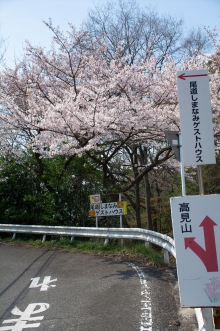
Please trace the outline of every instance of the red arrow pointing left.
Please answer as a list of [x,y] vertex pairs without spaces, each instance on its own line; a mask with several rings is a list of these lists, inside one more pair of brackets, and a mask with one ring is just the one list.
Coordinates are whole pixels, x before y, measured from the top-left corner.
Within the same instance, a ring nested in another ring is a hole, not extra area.
[[201,74],[189,75],[185,75],[185,73],[182,74],[177,77],[183,80],[187,79],[185,78],[193,77],[208,76],[208,74]]
[[205,245],[206,249],[204,250],[199,244],[195,242],[195,237],[192,237],[184,238],[185,244],[185,249],[190,248],[201,260],[205,266],[208,272],[217,272],[218,270],[218,265],[217,256],[216,245],[215,241],[214,226],[218,226],[217,225],[212,219],[207,216],[206,216],[200,225],[204,229],[204,233]]

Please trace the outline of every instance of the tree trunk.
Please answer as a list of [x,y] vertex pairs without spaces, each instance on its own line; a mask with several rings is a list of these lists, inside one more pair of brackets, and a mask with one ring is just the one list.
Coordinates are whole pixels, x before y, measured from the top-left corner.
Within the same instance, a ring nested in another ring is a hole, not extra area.
[[[140,182],[138,181],[135,185],[135,195],[136,213],[136,224],[138,228],[141,228],[141,223],[140,206]],[[135,147],[134,159],[134,163],[133,168],[135,178],[139,175],[137,167],[138,163],[137,152],[137,147]]]
[[135,184],[135,195],[136,211],[136,223],[138,228],[141,228],[141,222],[140,207],[140,195],[139,182]]
[[145,195],[146,211],[147,225],[147,229],[149,230],[153,230],[153,226],[152,222],[151,211],[150,198],[151,194],[150,189],[150,185],[148,177],[148,175],[147,173],[144,177],[145,191]]
[[[151,214],[151,206],[150,202],[151,192],[149,180],[148,173],[144,175],[145,194],[146,211],[147,227],[148,230],[153,230],[153,226]],[[141,160],[142,165],[146,165],[148,156],[147,155],[147,148],[145,147],[141,147],[141,146],[139,147]]]

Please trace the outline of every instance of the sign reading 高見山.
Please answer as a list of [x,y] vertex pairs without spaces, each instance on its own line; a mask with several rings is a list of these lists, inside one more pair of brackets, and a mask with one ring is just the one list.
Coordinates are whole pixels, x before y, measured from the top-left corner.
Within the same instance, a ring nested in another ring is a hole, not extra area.
[[172,219],[175,242],[178,277],[181,307],[211,307],[220,306],[220,226],[220,195],[204,195],[202,196],[187,196],[171,198],[171,207]]

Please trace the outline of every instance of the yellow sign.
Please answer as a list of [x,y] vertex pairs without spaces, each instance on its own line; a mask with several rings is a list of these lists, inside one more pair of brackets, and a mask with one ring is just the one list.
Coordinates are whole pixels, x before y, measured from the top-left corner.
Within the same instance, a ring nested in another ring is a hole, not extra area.
[[96,217],[96,213],[95,210],[90,210],[89,213],[90,217]]
[[123,202],[119,201],[121,202],[117,202],[117,208],[124,208],[124,202]]
[[124,215],[127,215],[127,202],[125,201],[123,202],[124,206],[123,209],[124,207]]
[[117,216],[126,215],[127,213],[127,202],[125,201],[121,202],[120,200],[120,202],[116,202],[102,203],[101,204],[97,203],[90,204],[90,217],[112,216]]
[[127,202],[125,201],[121,202],[117,202],[117,208],[123,208],[124,212],[123,213],[125,216],[127,213]]

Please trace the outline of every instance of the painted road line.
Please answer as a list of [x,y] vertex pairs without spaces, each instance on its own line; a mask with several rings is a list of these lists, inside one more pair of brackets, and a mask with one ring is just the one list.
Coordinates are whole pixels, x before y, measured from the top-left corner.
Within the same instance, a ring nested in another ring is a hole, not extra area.
[[144,273],[140,268],[132,263],[126,263],[136,270],[137,273],[140,279],[141,287],[141,294],[142,298],[141,303],[141,320],[140,331],[152,331],[152,320],[151,303],[150,288]]

